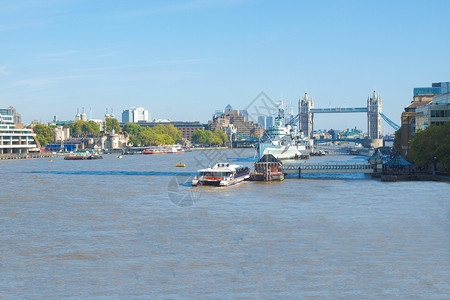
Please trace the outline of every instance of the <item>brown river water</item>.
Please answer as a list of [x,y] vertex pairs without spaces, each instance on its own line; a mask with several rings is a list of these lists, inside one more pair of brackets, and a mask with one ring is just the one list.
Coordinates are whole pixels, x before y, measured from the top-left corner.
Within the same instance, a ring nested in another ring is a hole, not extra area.
[[[440,182],[382,182],[363,175],[330,175],[326,177],[288,178],[283,182],[266,183],[248,182],[228,188],[202,187],[192,188],[189,183],[196,171],[219,160],[252,166],[254,151],[246,150],[198,151],[168,155],[129,155],[120,159],[115,155],[105,155],[103,160],[79,161],[66,161],[62,158],[0,161],[0,298],[55,299],[63,298],[166,299],[232,298],[297,299],[450,299],[450,184]],[[310,162],[336,161],[362,162],[365,158],[350,156],[311,157]],[[186,163],[186,168],[175,168],[178,162]]]

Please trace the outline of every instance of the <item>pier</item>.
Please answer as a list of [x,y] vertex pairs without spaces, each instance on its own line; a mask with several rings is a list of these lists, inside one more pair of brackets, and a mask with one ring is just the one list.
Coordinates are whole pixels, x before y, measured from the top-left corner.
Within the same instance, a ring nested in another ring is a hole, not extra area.
[[356,164],[313,164],[293,162],[294,163],[283,163],[282,168],[284,174],[298,174],[300,178],[302,174],[333,174],[352,173],[356,173],[371,174],[375,173],[374,168],[371,164],[366,164],[362,163]]
[[53,158],[58,156],[57,154],[49,153],[23,153],[21,154],[6,154],[0,155],[0,160],[20,159],[24,159],[43,158]]

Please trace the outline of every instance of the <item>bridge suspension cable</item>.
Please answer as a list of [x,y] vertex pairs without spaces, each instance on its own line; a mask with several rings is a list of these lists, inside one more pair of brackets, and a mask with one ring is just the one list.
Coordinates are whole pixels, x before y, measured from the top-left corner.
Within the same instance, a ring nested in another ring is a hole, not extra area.
[[401,129],[400,128],[400,126],[398,125],[387,117],[387,116],[380,112],[380,114],[385,121],[395,130]]

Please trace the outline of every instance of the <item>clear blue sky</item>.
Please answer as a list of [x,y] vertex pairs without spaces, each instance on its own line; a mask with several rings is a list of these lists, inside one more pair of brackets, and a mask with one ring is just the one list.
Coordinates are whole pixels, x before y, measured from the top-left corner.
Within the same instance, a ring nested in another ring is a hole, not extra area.
[[[216,109],[223,109],[228,103],[238,109],[246,107],[262,90],[275,101],[282,98],[296,108],[296,103],[306,90],[314,98],[316,107],[365,107],[368,94],[375,88],[383,99],[383,111],[399,124],[401,111],[411,102],[413,87],[430,86],[432,82],[450,81],[450,52],[449,23],[450,1],[260,1],[244,0],[126,1],[36,0],[0,1],[0,107],[14,106],[23,117],[25,124],[34,119],[49,123],[55,114],[62,120],[73,119],[78,108],[92,109],[93,118],[103,118],[106,108],[113,109],[120,122],[122,110],[135,106],[147,107],[154,118],[206,122]],[[346,128],[356,126],[366,130],[366,116],[362,114],[349,115],[316,115],[315,128]],[[394,132],[384,123],[385,132]]]

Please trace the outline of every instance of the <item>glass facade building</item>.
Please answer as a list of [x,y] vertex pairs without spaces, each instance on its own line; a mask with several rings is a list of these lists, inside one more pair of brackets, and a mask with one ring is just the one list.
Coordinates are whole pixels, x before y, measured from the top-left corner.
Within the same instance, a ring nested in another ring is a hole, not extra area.
[[429,94],[438,95],[443,94],[449,92],[450,92],[450,82],[441,82],[437,83],[432,83],[432,87],[424,87],[414,88],[414,96],[419,95],[431,95]]

